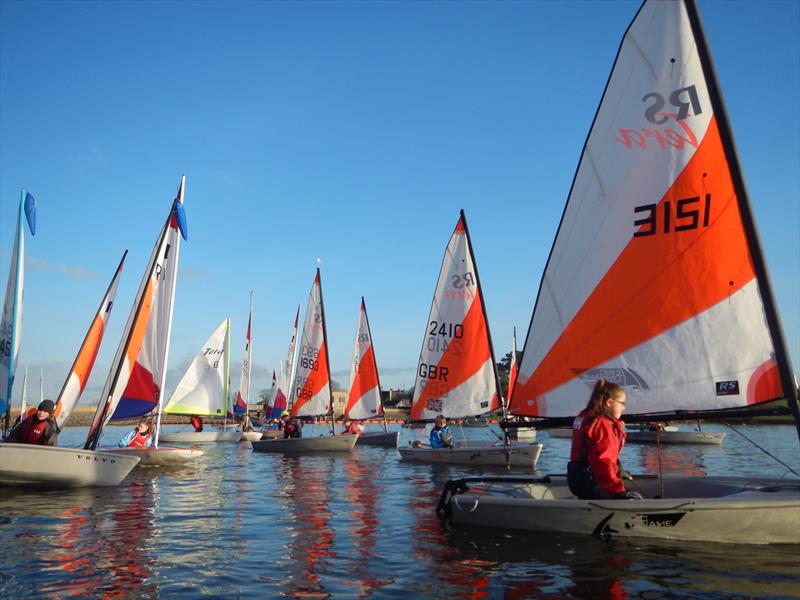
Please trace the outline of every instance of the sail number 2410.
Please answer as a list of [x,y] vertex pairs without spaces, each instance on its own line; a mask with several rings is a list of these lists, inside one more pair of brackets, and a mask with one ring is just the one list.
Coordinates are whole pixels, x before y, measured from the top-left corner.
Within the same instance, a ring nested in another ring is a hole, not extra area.
[[659,204],[651,204],[635,206],[634,213],[645,213],[644,217],[634,221],[634,226],[638,228],[633,233],[634,237],[652,236],[661,233],[677,232],[697,229],[701,227],[705,228],[709,225],[711,202],[711,194],[706,194],[703,202],[699,197],[695,197],[680,199],[674,202],[668,201],[663,202],[659,211]]

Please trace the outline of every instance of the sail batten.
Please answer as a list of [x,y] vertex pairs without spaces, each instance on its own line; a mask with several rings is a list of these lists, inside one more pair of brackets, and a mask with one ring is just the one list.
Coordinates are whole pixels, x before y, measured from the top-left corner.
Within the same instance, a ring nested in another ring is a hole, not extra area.
[[551,252],[545,267],[525,343],[510,411],[520,416],[563,417],[577,414],[584,406],[590,387],[601,377],[624,386],[628,395],[627,412],[633,415],[696,410],[722,410],[759,404],[780,397],[787,390],[786,367],[775,362],[782,344],[774,334],[780,331],[762,258],[722,102],[693,2],[645,2],[625,33],[584,147]]

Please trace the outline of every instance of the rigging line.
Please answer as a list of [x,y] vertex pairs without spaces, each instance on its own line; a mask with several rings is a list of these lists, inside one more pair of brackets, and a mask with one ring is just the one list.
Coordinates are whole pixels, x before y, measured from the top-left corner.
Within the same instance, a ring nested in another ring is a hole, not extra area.
[[796,476],[800,477],[800,473],[799,473],[787,464],[764,448],[729,423],[724,419],[720,421],[733,431],[741,436],[746,440],[779,463]]

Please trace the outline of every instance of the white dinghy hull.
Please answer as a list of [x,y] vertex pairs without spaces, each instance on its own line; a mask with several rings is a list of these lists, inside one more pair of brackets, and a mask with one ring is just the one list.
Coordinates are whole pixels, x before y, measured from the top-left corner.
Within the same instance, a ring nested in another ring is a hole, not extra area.
[[136,456],[121,456],[111,452],[10,443],[0,443],[0,485],[31,485],[52,487],[117,486],[141,460]]
[[655,499],[661,489],[655,476],[640,476],[635,480],[636,486],[652,499],[634,500],[579,500],[568,489],[565,475],[536,478],[523,477],[471,478],[448,482],[437,509],[450,515],[453,523],[540,532],[590,535],[603,539],[620,537],[751,544],[800,544],[800,480],[675,476],[664,477],[664,498]]
[[[721,445],[727,433],[721,432],[708,432],[690,431],[670,430],[658,432],[646,430],[639,431],[635,430],[628,430],[626,433],[626,443],[678,444]],[[572,435],[572,429],[552,429],[547,431],[551,437],[569,439]]]
[[106,451],[123,456],[136,456],[140,458],[139,467],[150,466],[171,466],[182,465],[196,460],[203,456],[204,452],[200,449],[191,448],[163,447],[155,448],[151,447],[147,448],[121,448],[109,449]]
[[396,448],[398,443],[399,436],[399,432],[366,432],[358,436],[357,445],[362,446],[371,446]]
[[262,439],[262,432],[258,431],[249,431],[247,432],[242,432],[239,441],[241,442],[254,441],[258,441]]
[[408,460],[432,463],[449,464],[506,466],[507,464],[534,469],[543,445],[539,443],[512,443],[508,449],[502,442],[495,443],[473,442],[467,445],[450,448],[435,449],[428,447],[415,447],[411,446],[398,448],[403,460]]
[[307,453],[330,452],[351,452],[359,436],[353,435],[337,435],[335,436],[323,436],[302,438],[272,439],[252,442],[253,450],[257,452],[276,453]]
[[225,442],[237,442],[241,439],[242,432],[238,431],[205,431],[199,432],[187,431],[185,432],[172,432],[166,433],[162,432],[159,437],[159,441],[167,443],[202,443]]

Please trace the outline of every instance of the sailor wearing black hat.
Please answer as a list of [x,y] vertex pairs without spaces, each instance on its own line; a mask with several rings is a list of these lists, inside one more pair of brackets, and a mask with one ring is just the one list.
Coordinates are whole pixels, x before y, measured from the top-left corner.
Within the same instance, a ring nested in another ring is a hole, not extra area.
[[54,446],[57,444],[57,436],[59,432],[54,416],[55,405],[52,400],[47,399],[40,402],[36,413],[22,420],[9,434],[6,440],[7,442],[24,443]]

